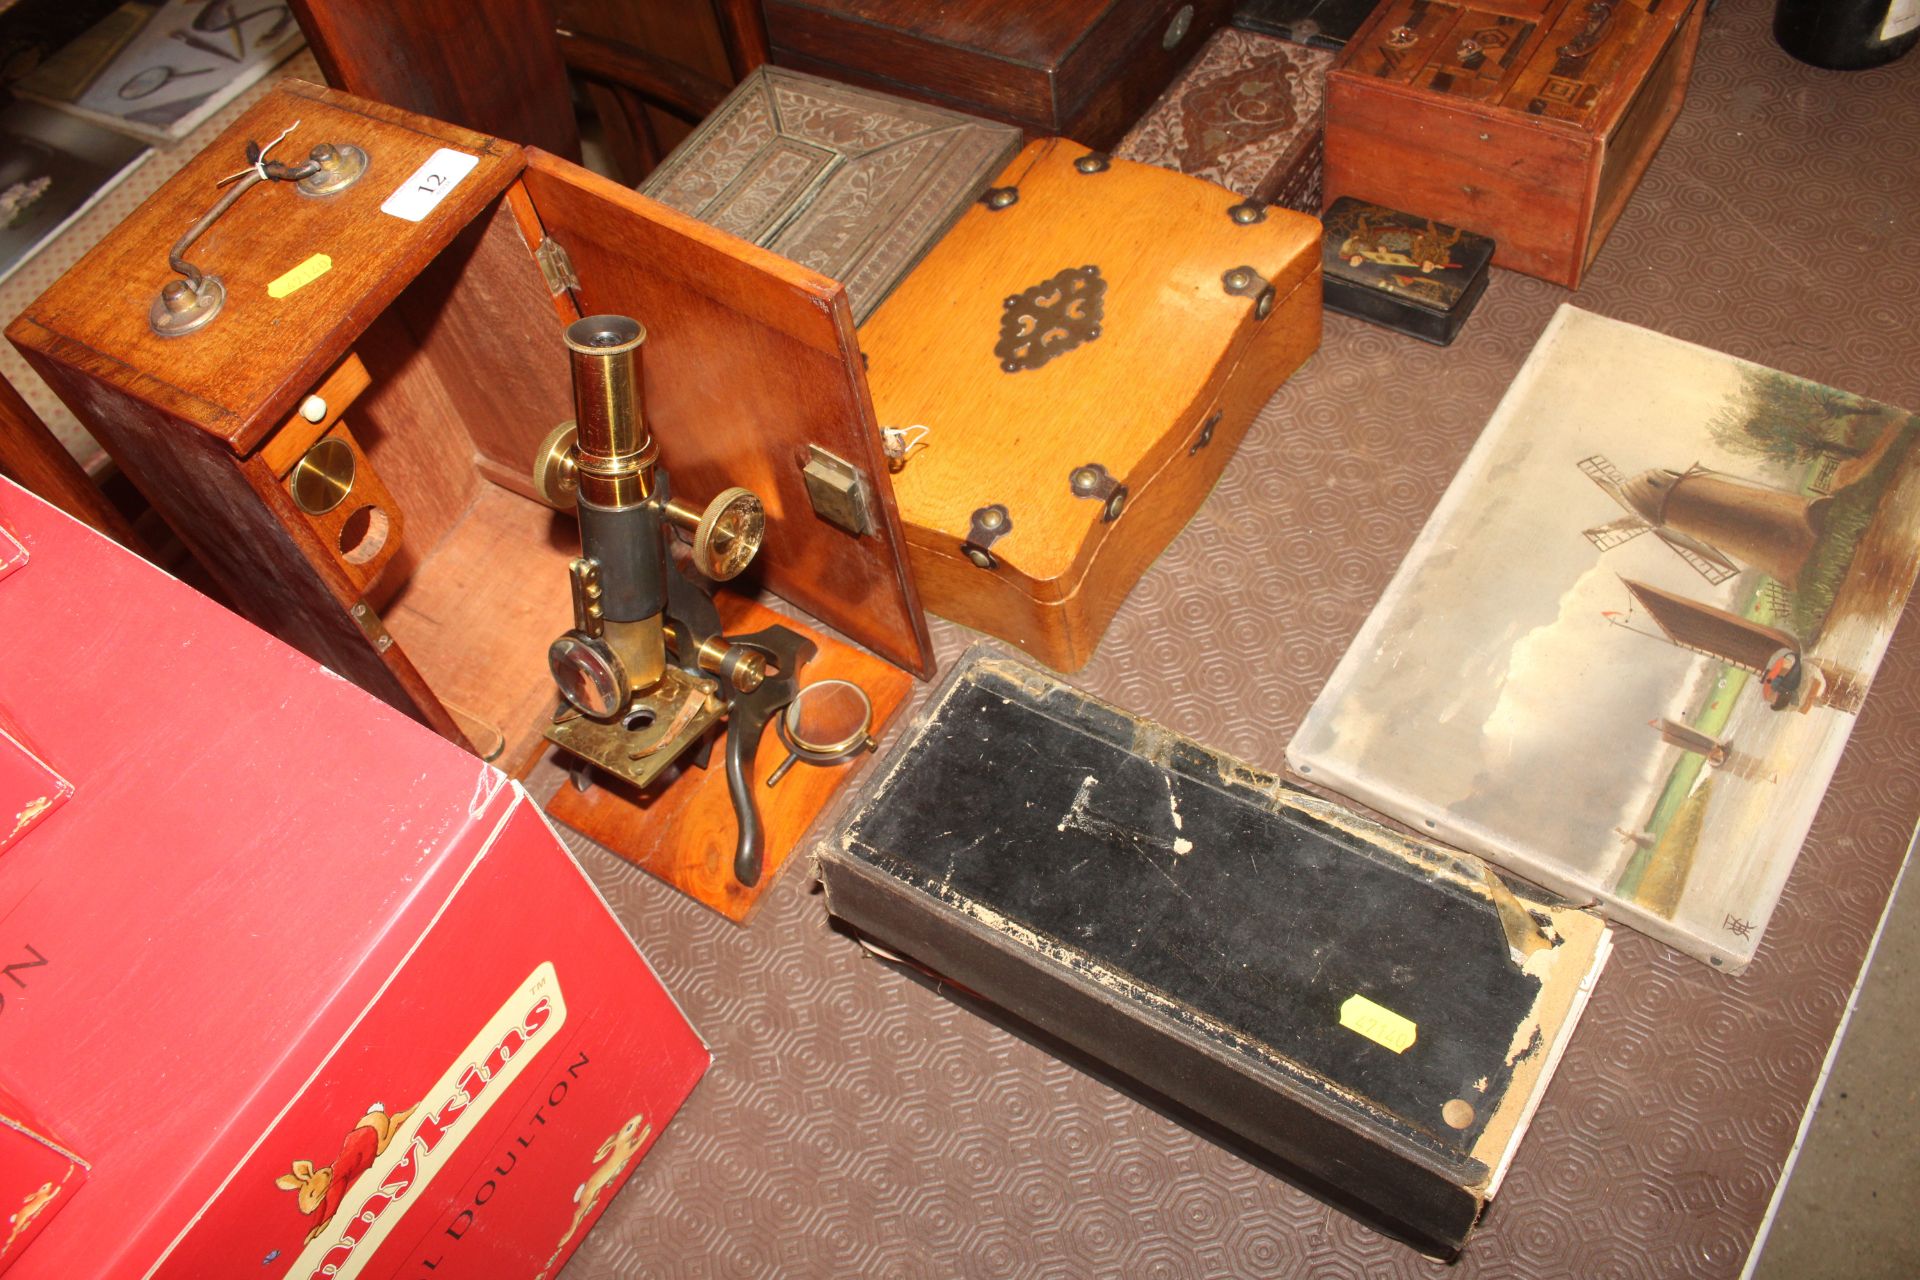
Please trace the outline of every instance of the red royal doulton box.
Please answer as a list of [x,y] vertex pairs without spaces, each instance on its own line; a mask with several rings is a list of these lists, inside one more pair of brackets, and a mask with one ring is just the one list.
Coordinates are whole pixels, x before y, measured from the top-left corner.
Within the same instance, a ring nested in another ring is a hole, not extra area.
[[27,555],[0,583],[0,722],[73,788],[63,807],[0,854],[0,1065],[14,1098],[90,1164],[84,1184],[8,1263],[7,1280],[114,1277],[535,1276],[557,1271],[704,1073],[710,1056],[656,976],[517,784],[3,479],[0,520]]

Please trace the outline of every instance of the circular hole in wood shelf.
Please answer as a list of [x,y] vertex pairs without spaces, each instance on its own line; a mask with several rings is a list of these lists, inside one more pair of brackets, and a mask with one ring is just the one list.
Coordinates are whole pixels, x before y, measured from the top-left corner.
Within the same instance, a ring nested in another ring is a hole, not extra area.
[[386,544],[391,528],[389,517],[378,507],[367,505],[354,510],[343,523],[338,539],[338,544],[346,563],[357,566],[366,564],[379,554]]

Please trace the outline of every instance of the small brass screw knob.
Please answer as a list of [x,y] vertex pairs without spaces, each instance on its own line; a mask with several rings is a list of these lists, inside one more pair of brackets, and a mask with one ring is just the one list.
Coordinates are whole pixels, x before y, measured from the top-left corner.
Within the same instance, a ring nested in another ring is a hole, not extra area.
[[742,693],[751,693],[764,682],[766,674],[766,659],[759,653],[750,651],[740,656],[735,662],[731,678],[736,689]]

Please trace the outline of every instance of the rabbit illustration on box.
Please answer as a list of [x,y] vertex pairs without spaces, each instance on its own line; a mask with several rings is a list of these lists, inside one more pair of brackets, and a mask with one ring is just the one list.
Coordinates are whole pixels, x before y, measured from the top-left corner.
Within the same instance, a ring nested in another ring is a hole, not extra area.
[[313,1226],[305,1238],[308,1243],[317,1238],[332,1219],[348,1190],[387,1148],[392,1139],[413,1114],[414,1106],[390,1116],[382,1104],[376,1102],[343,1140],[340,1153],[328,1167],[317,1167],[310,1159],[293,1160],[290,1173],[278,1176],[275,1186],[296,1193],[300,1213],[313,1216]]
[[9,1232],[4,1243],[0,1243],[0,1259],[5,1256],[17,1239],[24,1235],[33,1222],[57,1196],[58,1191],[53,1182],[43,1182],[39,1188],[28,1195],[19,1209],[8,1218]]
[[643,1115],[635,1115],[601,1144],[593,1157],[597,1164],[574,1194],[575,1211],[571,1222],[537,1280],[543,1280],[609,1188],[618,1182],[627,1168],[647,1145],[652,1135],[651,1126]]

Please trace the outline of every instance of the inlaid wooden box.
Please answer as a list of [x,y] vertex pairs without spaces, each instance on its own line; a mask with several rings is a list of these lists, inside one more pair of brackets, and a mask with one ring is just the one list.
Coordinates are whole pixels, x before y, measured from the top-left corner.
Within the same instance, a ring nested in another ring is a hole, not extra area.
[[1009,126],[780,68],[762,67],[742,81],[716,110],[655,169],[639,191],[714,226],[773,250],[845,285],[856,323],[864,320],[1019,148],[1019,131]]
[[848,0],[768,0],[764,6],[772,58],[777,64],[985,116],[1021,127],[1029,137],[1060,136],[1109,149],[1227,18],[1232,0]]
[[1249,202],[1213,183],[1088,151],[1074,142],[1052,139],[1032,143],[860,330],[875,410],[883,428],[927,430],[893,475],[915,579],[927,609],[1012,642],[1055,669],[1074,671],[1089,661],[1109,621],[1141,574],[1201,505],[1256,415],[1277,388],[1318,346],[1321,332],[1320,225],[1311,217]]
[[[287,81],[249,112],[14,321],[7,334],[180,535],[240,611],[343,676],[513,771],[535,758],[554,699],[546,646],[572,624],[568,563],[580,547],[575,521],[536,500],[530,471],[543,438],[574,412],[563,325],[587,313],[630,313],[650,329],[642,357],[645,412],[676,497],[698,506],[729,485],[749,487],[767,504],[766,542],[752,579],[901,666],[926,674],[932,665],[841,285],[547,154],[315,86]],[[197,332],[162,337],[149,326],[149,307],[169,280],[168,247],[222,195],[219,180],[244,167],[247,140],[265,141],[299,121],[274,154],[302,160],[316,142],[363,147],[371,162],[360,182],[332,196],[310,196],[281,181],[250,189],[185,252],[188,261],[225,281],[225,307]],[[865,526],[856,533],[817,511],[806,471],[827,453],[864,503]],[[344,495],[324,481],[345,468]]]
[[1705,0],[1482,0],[1472,5],[1433,0],[1386,0],[1345,47],[1328,80],[1325,174],[1327,199],[1349,196],[1481,232],[1497,241],[1494,264],[1576,288],[1681,108],[1705,11]]

